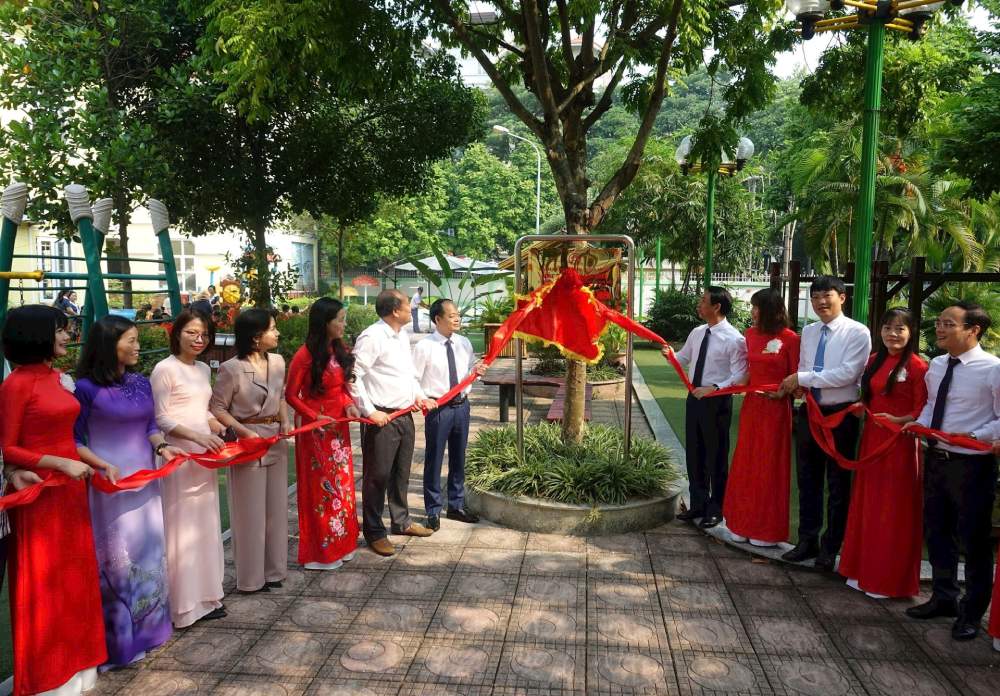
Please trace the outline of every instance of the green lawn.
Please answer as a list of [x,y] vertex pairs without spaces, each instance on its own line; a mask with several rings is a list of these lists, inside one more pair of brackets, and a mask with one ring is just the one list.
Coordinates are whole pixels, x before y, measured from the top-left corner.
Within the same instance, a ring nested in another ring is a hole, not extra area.
[[[651,392],[668,422],[683,444],[684,438],[685,409],[686,390],[681,380],[656,348],[637,348],[634,352],[634,360]],[[793,543],[797,541],[798,511],[798,494],[795,476],[795,452],[793,446],[792,451],[791,488],[790,495],[790,539]],[[736,443],[740,411],[743,400],[742,396],[734,397],[732,425],[730,431],[730,462]]]
[[[8,591],[9,583],[5,581],[2,596],[0,600],[0,652],[0,681],[4,680],[12,674],[12,663],[9,608]],[[227,480],[225,474],[220,469],[219,478],[221,529],[225,530],[229,528],[229,508],[227,502]],[[296,475],[293,446],[289,451],[288,481],[289,485],[296,482]]]

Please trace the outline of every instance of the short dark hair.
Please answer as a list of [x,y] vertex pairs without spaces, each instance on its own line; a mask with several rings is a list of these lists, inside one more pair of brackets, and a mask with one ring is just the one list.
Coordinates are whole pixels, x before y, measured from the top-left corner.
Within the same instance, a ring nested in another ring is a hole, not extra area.
[[188,308],[181,311],[174,319],[169,336],[170,351],[172,355],[179,355],[180,351],[180,336],[187,324],[194,320],[200,320],[203,324],[208,335],[208,339],[207,343],[209,347],[213,346],[215,341],[215,325],[207,315],[197,309]]
[[711,305],[720,305],[720,313],[724,316],[728,316],[732,310],[733,301],[729,292],[724,288],[717,286],[708,286],[705,292],[709,295],[709,301]]
[[269,329],[273,319],[269,311],[257,308],[252,308],[239,313],[234,323],[235,345],[237,358],[244,359],[256,350],[254,343],[257,338]]
[[446,304],[455,304],[450,298],[439,298],[432,303],[429,310],[429,316],[432,324],[436,322],[436,319],[444,314]]
[[216,291],[217,289],[215,285],[213,284],[211,284],[207,286],[206,291],[209,290],[211,290]]
[[293,306],[291,309],[291,313],[294,314],[299,314],[301,309],[297,306]]
[[758,329],[763,333],[769,335],[777,334],[783,329],[789,327],[789,321],[784,300],[779,292],[770,288],[764,288],[751,295],[750,303],[758,309]]
[[290,309],[290,305],[286,303],[285,303],[281,305],[281,310],[284,312],[288,312]]
[[809,289],[810,295],[815,292],[825,292],[833,290],[839,294],[846,295],[847,289],[846,285],[842,279],[835,276],[827,275],[816,276],[812,282]]
[[37,364],[55,358],[55,336],[58,330],[67,328],[68,322],[66,315],[56,308],[44,305],[34,304],[14,308],[8,314],[2,332],[2,343],[5,356],[10,362],[19,365]]
[[119,363],[117,349],[118,342],[127,331],[136,328],[136,324],[127,318],[115,315],[107,315],[94,323],[84,344],[75,374],[76,379],[88,378],[95,384],[101,386],[109,386],[121,383],[123,375],[119,371]]
[[381,291],[376,298],[375,305],[376,314],[381,318],[389,316],[401,307],[405,297],[399,290],[390,288]]
[[965,310],[965,322],[966,326],[978,326],[980,330],[977,339],[981,341],[992,325],[992,320],[990,316],[981,305],[969,301],[961,300],[950,305]]

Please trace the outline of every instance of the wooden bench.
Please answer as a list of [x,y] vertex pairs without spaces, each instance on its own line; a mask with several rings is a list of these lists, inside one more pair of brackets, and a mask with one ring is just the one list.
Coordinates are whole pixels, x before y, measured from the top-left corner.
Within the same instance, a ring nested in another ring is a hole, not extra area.
[[[564,414],[566,390],[566,386],[564,383],[557,392],[546,416],[546,420],[552,422],[562,420]],[[588,422],[591,418],[592,385],[587,383],[584,398],[584,404],[585,408],[584,419]]]
[[[485,385],[495,385],[499,387],[499,422],[505,423],[509,421],[509,407],[515,400],[515,389],[516,381],[514,367],[491,367],[480,381]],[[565,383],[562,378],[531,375],[526,368],[522,375],[522,386],[561,386]]]

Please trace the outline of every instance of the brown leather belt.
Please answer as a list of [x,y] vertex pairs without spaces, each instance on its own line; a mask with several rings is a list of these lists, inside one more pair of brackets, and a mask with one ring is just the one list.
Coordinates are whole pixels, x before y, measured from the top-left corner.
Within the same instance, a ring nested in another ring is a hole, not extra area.
[[279,415],[271,415],[273,416],[257,417],[240,420],[240,423],[244,425],[252,425],[250,424],[258,425],[279,423],[280,419]]

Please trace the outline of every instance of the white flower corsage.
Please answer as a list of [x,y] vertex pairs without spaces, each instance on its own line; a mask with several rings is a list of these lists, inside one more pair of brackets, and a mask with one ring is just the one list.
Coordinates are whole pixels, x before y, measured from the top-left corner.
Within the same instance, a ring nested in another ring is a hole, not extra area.
[[777,338],[771,340],[767,343],[765,348],[763,352],[765,354],[775,354],[779,353],[783,344],[781,340]]
[[65,373],[60,373],[59,378],[60,383],[62,387],[71,393],[75,393],[75,383],[71,376]]
[[899,383],[905,382],[907,377],[907,371],[905,367],[904,367],[899,370],[896,378],[896,382]]

